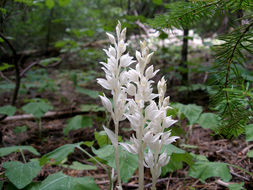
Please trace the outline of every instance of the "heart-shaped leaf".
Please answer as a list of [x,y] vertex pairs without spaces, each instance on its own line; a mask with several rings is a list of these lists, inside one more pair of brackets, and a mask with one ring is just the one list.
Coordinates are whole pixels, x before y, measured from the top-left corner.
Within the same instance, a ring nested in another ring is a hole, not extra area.
[[69,176],[66,175],[61,172],[58,173],[50,175],[42,182],[40,187],[39,190],[99,190],[99,188],[91,177],[84,177],[76,178]]
[[10,162],[6,162],[1,166],[6,169],[5,174],[8,178],[18,189],[22,189],[23,188],[32,182],[33,178],[35,178],[39,172],[40,172],[41,168],[38,161],[34,161],[27,163],[24,164],[20,162],[16,161],[12,161]]
[[87,116],[82,116],[78,115],[72,118],[67,121],[67,124],[63,131],[64,133],[64,135],[67,135],[68,134],[70,130],[76,130],[81,128],[92,127],[92,121],[91,117]]
[[188,173],[188,175],[194,178],[197,178],[200,179],[203,183],[207,178],[212,177],[219,177],[223,180],[227,182],[232,178],[230,171],[226,163],[218,162],[201,161],[197,161],[190,169]]
[[[119,147],[119,160],[120,164],[121,178],[123,182],[127,182],[131,177],[136,170],[138,166],[138,159],[137,155],[132,154],[127,151],[123,150],[123,149],[120,145]],[[115,159],[115,152],[113,146],[114,145],[107,145],[97,150],[93,148],[92,149],[93,152],[100,158],[106,161],[109,166],[115,168],[116,170]]]
[[11,153],[16,152],[20,152],[26,150],[34,154],[35,155],[39,156],[40,154],[41,153],[37,152],[37,150],[31,146],[11,146],[13,147],[8,147],[0,148],[0,157],[5,156]]

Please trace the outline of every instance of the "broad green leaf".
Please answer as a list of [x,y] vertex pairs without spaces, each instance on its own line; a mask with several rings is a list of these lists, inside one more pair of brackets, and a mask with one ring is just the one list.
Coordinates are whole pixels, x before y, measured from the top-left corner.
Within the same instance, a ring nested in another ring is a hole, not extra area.
[[37,152],[37,150],[31,146],[11,146],[13,147],[8,147],[0,148],[0,157],[5,156],[11,153],[16,152],[20,152],[25,150],[30,152],[34,154],[35,155],[39,156],[40,154],[41,153]]
[[12,183],[19,189],[21,189],[28,185],[28,184],[32,182],[33,178],[35,178],[39,172],[40,172],[41,168],[38,161],[29,162],[24,164],[20,162],[14,161],[10,161],[12,162],[6,162],[1,166],[6,169],[5,174]]
[[45,3],[48,8],[51,9],[53,8],[55,4],[54,0],[46,0]]
[[35,118],[40,118],[48,111],[54,108],[48,103],[44,102],[31,102],[22,107],[22,110],[27,113],[29,114],[33,114]]
[[93,179],[94,178],[88,177],[82,177],[76,178],[69,176],[66,175],[61,172],[58,173],[50,175],[42,182],[40,187],[39,190],[99,190],[98,186],[96,184]]
[[20,126],[16,127],[13,129],[14,133],[18,134],[24,132],[28,131],[27,130],[27,126],[23,125],[25,126]]
[[198,178],[199,179],[203,182],[208,178],[213,177],[219,177],[223,180],[227,182],[232,178],[228,167],[226,163],[218,162],[217,162],[198,161],[189,169],[188,175],[194,178]]
[[46,158],[47,160],[52,159],[57,163],[59,163],[68,157],[68,155],[74,152],[75,148],[79,147],[82,143],[81,141],[80,143],[72,144],[66,144],[62,146],[59,147],[51,152],[50,152],[43,156],[41,161],[45,161],[44,160],[42,160]]
[[243,188],[244,183],[243,182],[241,183],[238,184],[238,183],[231,184],[228,186],[229,190],[245,190],[247,189]]
[[[0,65],[0,71],[3,71],[9,68],[14,67],[14,66],[6,63],[2,63],[2,65]],[[1,42],[1,37],[0,39],[0,44]]]
[[83,164],[79,162],[75,161],[71,164],[73,165],[65,165],[63,166],[67,167],[71,169],[80,170],[95,170],[98,168],[96,166],[84,164]]
[[247,155],[248,157],[253,158],[253,150],[252,150],[248,152]]
[[86,112],[94,112],[105,111],[105,108],[104,107],[93,104],[84,104],[82,105],[81,106],[81,111]]
[[[162,167],[162,173],[163,177],[166,173],[170,172],[174,172],[176,170],[178,170],[183,168],[183,162],[187,163],[190,167],[191,166],[194,164],[193,160],[193,156],[188,153],[185,151],[171,144],[164,146],[165,147],[165,151],[170,155],[170,160],[168,164],[166,166]],[[163,150],[162,151],[163,153]]]
[[[137,155],[132,154],[124,150],[123,149],[120,145],[119,148],[119,158],[120,164],[121,178],[124,183],[125,183],[129,180],[136,170],[138,166],[138,159]],[[115,160],[115,152],[113,146],[114,145],[107,145],[97,150],[93,148],[92,149],[93,152],[100,158],[106,161],[109,166],[114,168],[115,169],[116,169]]]
[[200,106],[198,106],[194,104],[190,104],[186,105],[178,103],[173,105],[174,108],[178,109],[179,113],[182,113],[189,121],[190,125],[193,125],[198,120],[200,115],[202,111],[202,107]]
[[0,114],[8,115],[9,116],[13,116],[14,115],[16,111],[16,107],[9,105],[1,107],[0,108]]
[[219,118],[216,114],[210,113],[204,113],[200,115],[200,117],[197,122],[201,127],[210,129],[215,130],[217,129],[220,121],[219,122]]
[[63,7],[68,5],[69,4],[71,0],[58,0],[59,4],[59,5]]
[[85,145],[89,147],[93,146],[94,142],[95,141],[85,141],[84,140],[83,145]]
[[251,124],[246,126],[245,127],[246,141],[253,141],[253,124]]
[[84,116],[78,115],[72,118],[67,121],[67,124],[63,131],[64,133],[64,135],[67,135],[68,134],[70,130],[76,130],[81,128],[92,127],[92,120],[90,116]]
[[82,88],[78,86],[76,88],[77,92],[87,95],[92,98],[94,99],[98,98],[99,94],[99,92],[97,91],[86,89]]
[[95,130],[94,136],[95,134],[95,139],[97,142],[100,148],[101,147],[102,147],[106,145],[111,144],[111,142],[109,138],[107,136],[105,131],[96,132]]

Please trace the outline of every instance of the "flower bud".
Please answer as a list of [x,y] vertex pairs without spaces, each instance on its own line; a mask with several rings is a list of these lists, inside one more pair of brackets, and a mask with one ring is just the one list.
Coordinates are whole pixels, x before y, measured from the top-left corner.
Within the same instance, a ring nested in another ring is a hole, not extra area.
[[108,33],[106,33],[109,39],[111,44],[116,44],[116,42],[115,38],[112,34]]

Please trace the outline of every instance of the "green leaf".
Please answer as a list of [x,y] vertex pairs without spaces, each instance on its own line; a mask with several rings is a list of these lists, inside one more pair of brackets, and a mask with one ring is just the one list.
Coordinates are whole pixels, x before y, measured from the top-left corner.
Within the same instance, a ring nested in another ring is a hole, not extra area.
[[72,0],[58,0],[60,6],[62,7],[67,6],[70,2]]
[[[119,158],[120,164],[121,178],[124,183],[126,183],[132,176],[136,170],[138,166],[138,159],[137,155],[132,154],[124,150],[123,149],[120,145],[119,148]],[[107,145],[97,150],[93,148],[92,149],[93,152],[100,158],[106,161],[109,166],[114,168],[115,169],[116,169],[115,160],[115,153],[114,149],[112,145]]]
[[163,2],[163,0],[152,0],[152,2],[156,5],[161,5]]
[[183,114],[184,114],[184,115],[189,121],[190,125],[193,125],[198,120],[200,115],[202,111],[202,107],[200,106],[198,106],[194,104],[190,104],[186,105],[178,103],[173,105],[174,108],[178,109],[179,112]]
[[56,163],[56,164],[60,163],[62,161],[67,158],[69,154],[73,153],[75,148],[79,147],[82,143],[81,141],[80,143],[72,144],[66,144],[62,146],[59,147],[51,152],[48,153],[42,157],[41,161],[43,162],[45,158],[46,160],[53,159]]
[[0,157],[5,156],[11,153],[16,152],[20,152],[26,150],[34,154],[35,155],[39,156],[40,154],[41,153],[37,152],[37,150],[31,146],[11,146],[13,147],[8,147],[0,148]]
[[[14,66],[6,63],[2,63],[2,65],[0,67],[0,71],[3,71],[8,69],[12,67],[14,67]],[[1,42],[1,37],[0,39],[0,44]]]
[[14,115],[16,111],[16,107],[9,105],[1,107],[0,108],[0,114],[8,115],[9,116],[13,116]]
[[10,161],[12,162],[6,162],[3,164],[3,168],[5,168],[5,176],[7,176],[10,181],[19,189],[21,189],[28,185],[28,184],[32,182],[33,178],[35,178],[39,172],[40,172],[41,168],[38,161],[35,161],[23,164],[23,163],[15,161]]
[[194,164],[193,160],[193,156],[188,153],[185,151],[171,144],[164,146],[165,147],[165,151],[169,154],[167,155],[171,155],[169,163],[166,166],[162,167],[162,174],[163,176],[169,172],[173,172],[176,170],[182,169],[183,167],[183,162],[187,163],[190,167],[191,166]]
[[81,106],[81,111],[86,112],[94,112],[105,111],[105,108],[104,107],[93,104],[84,104],[82,105]]
[[71,164],[73,165],[63,165],[71,169],[78,170],[95,170],[98,168],[95,166],[89,165],[80,163],[80,162],[75,161]]
[[72,118],[67,121],[67,124],[63,131],[64,133],[64,135],[67,135],[68,134],[70,130],[76,130],[81,128],[92,127],[92,120],[90,116],[83,116],[77,115],[79,116],[76,116]]
[[57,62],[59,62],[61,59],[58,57],[50,57],[52,58],[48,58],[40,61],[40,64],[46,67],[47,66],[50,64]]
[[248,157],[253,158],[253,150],[252,150],[248,152],[247,155]]
[[99,190],[99,188],[91,177],[84,177],[76,178],[69,176],[65,175],[61,172],[58,173],[50,175],[42,182],[40,187],[39,190],[81,190]]
[[14,128],[13,130],[15,134],[19,134],[20,133],[28,131],[27,130],[27,126],[23,125],[25,126],[19,126]]
[[48,111],[54,108],[48,103],[44,102],[31,102],[22,107],[22,110],[27,113],[29,114],[33,114],[35,118],[40,118]]
[[111,143],[110,139],[108,138],[105,131],[95,132],[97,131],[95,131],[94,135],[95,133],[95,138],[100,148],[101,147],[102,147]]
[[53,8],[55,4],[54,0],[46,0],[45,3],[48,8],[51,9]]
[[246,126],[245,127],[246,141],[253,141],[253,124],[251,124]]
[[243,182],[241,183],[238,184],[238,183],[231,184],[228,186],[229,190],[245,190],[245,188],[243,188],[244,183]]
[[216,162],[197,161],[190,169],[188,173],[189,176],[200,179],[200,181],[204,182],[207,178],[214,177],[219,177],[223,180],[227,182],[232,178],[228,167],[226,163]]
[[99,94],[99,92],[97,91],[86,89],[82,88],[78,86],[77,85],[76,90],[77,92],[87,95],[92,98],[94,99],[98,98]]
[[216,114],[210,113],[204,113],[200,115],[200,117],[197,122],[201,127],[208,129],[216,130],[218,128],[219,124],[219,118]]

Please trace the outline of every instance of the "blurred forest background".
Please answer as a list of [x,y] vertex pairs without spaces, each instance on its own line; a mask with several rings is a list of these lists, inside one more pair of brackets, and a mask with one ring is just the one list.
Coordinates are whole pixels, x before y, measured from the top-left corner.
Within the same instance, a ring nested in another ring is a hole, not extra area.
[[[110,45],[105,32],[113,33],[118,20],[122,23],[122,27],[127,27],[128,51],[134,55],[135,50],[139,50],[139,40],[146,40],[149,46],[155,53],[151,62],[160,71],[154,80],[157,82],[161,77],[165,76],[173,110],[169,113],[179,120],[174,132],[186,137],[184,144],[198,145],[204,142],[218,142],[216,146],[230,147],[235,154],[239,154],[242,149],[238,144],[242,143],[247,148],[246,154],[252,146],[247,142],[253,140],[252,110],[253,86],[253,17],[253,2],[249,0],[233,0],[229,1],[209,0],[204,1],[164,0],[0,0],[0,146],[21,145],[33,145],[42,155],[66,143],[75,143],[81,141],[91,141],[102,136],[102,124],[110,125],[108,117],[101,105],[98,95],[102,93],[102,89],[96,82],[96,78],[104,76],[99,62],[107,60],[103,49]],[[231,154],[225,158],[217,153],[208,155],[207,150],[202,150],[209,159],[231,162]],[[121,128],[121,136],[130,136],[127,124]],[[251,171],[252,166],[246,164],[249,160],[248,156],[246,161],[238,165]],[[195,147],[185,146],[191,150]],[[194,138],[189,136],[193,134]]]

